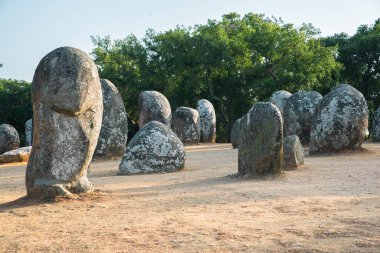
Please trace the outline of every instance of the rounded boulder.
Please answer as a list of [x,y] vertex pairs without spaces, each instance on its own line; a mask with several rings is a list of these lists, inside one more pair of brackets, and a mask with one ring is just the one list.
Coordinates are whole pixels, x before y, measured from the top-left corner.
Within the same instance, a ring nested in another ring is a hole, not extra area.
[[170,104],[166,97],[162,94],[156,91],[144,91],[139,94],[138,100],[138,104],[139,126],[140,128],[150,121],[158,121],[164,124],[169,127],[171,127],[172,114]]
[[273,93],[270,98],[270,102],[274,104],[279,110],[282,116],[284,115],[284,110],[285,104],[288,98],[292,96],[292,93],[289,92],[284,90],[280,90]]
[[192,108],[186,107],[179,107],[174,111],[172,121],[172,129],[173,131],[183,143],[188,144],[195,144],[199,143],[199,135],[200,130],[199,121],[199,115],[198,111]]
[[1,124],[0,127],[0,155],[8,151],[17,149],[20,145],[20,140],[19,135],[17,131],[13,126],[6,124]]
[[214,108],[212,103],[206,99],[202,99],[197,102],[197,110],[199,114],[200,136],[200,142],[208,142],[215,143],[216,137],[216,116]]

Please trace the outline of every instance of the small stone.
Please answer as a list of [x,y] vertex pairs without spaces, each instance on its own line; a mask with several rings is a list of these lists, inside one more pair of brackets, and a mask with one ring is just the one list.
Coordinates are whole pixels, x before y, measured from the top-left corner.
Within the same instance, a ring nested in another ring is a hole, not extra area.
[[150,121],[141,128],[128,144],[123,158],[119,166],[119,174],[125,175],[136,174],[164,172],[172,172],[180,169],[184,167],[186,155],[183,144],[170,128],[158,121]]
[[21,162],[27,162],[29,158],[31,150],[32,147],[30,146],[26,147],[24,147],[9,151],[6,152],[1,155],[0,156],[0,163],[4,163]]
[[33,121],[32,119],[28,119],[30,120],[26,121],[25,126],[25,142],[26,146],[32,146],[32,141],[33,135],[32,137],[33,127]]
[[271,103],[267,102],[259,102],[253,106],[247,114],[241,118],[240,125],[240,133],[238,155],[238,168],[239,174],[245,177],[254,176],[258,176],[266,174],[278,174],[282,170],[283,152],[283,134],[281,113],[277,107]]
[[285,104],[284,113],[284,136],[295,135],[299,136],[300,140],[303,145],[309,145],[309,140],[311,124],[312,118],[314,114],[316,107],[321,100],[323,98],[321,94],[315,91],[299,91],[288,98]]
[[156,91],[144,91],[140,93],[138,100],[139,125],[140,128],[150,121],[158,121],[170,127],[171,127],[172,114],[170,104],[166,97],[162,94]]
[[284,150],[284,169],[288,170],[292,170],[297,169],[303,166],[304,162],[304,149],[297,135],[292,135],[284,138],[283,148]]
[[98,140],[97,146],[95,151],[94,156],[98,158],[107,158],[120,157],[124,154],[128,137],[128,126],[127,115],[122,98],[119,92],[113,83],[105,79],[101,79],[102,92],[103,96],[103,116],[102,125]]
[[309,152],[310,154],[321,153],[338,152],[347,149],[352,149],[359,148],[364,141],[368,124],[368,113],[369,113],[366,101],[363,95],[357,90],[351,86],[346,84],[341,84],[336,87],[321,100],[316,109],[312,122],[311,128]]
[[240,124],[241,118],[237,119],[233,125],[233,126],[231,130],[230,139],[231,139],[231,143],[234,149],[237,148],[238,148],[239,144],[240,126]]
[[379,107],[374,114],[373,118],[372,127],[372,133],[371,131],[372,141],[375,142],[380,142],[380,107]]
[[19,148],[20,144],[20,139],[17,131],[13,126],[6,124],[1,124],[0,127],[0,154],[2,154],[8,151],[13,150]]
[[183,143],[188,144],[195,144],[199,143],[199,134],[200,131],[199,126],[199,115],[198,111],[192,108],[186,107],[180,107],[175,110],[173,114],[172,125],[172,129],[173,131]]
[[214,108],[211,102],[205,99],[202,99],[197,102],[197,110],[199,114],[200,136],[200,142],[208,142],[215,143],[216,137],[216,116]]

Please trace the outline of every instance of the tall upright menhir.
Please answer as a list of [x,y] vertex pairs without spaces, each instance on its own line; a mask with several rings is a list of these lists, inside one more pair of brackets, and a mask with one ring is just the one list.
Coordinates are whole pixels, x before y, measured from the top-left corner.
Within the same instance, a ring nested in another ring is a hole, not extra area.
[[70,196],[74,193],[91,191],[92,186],[87,177],[87,170],[93,155],[97,142],[102,122],[103,102],[100,81],[96,66],[89,56],[81,50],[69,47],[62,47],[54,50],[45,56],[40,62],[35,72],[32,84],[33,122],[33,147],[26,171],[26,187],[28,196]]

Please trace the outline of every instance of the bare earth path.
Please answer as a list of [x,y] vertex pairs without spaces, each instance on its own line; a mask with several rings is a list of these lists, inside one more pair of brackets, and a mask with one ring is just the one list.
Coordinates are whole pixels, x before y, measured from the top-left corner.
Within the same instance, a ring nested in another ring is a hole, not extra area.
[[179,172],[168,174],[117,176],[118,161],[92,163],[90,179],[100,191],[88,197],[72,200],[64,200],[53,203],[25,199],[24,172],[26,164],[0,165],[0,252],[6,252],[283,252],[380,252],[380,144],[365,144],[366,152],[312,157],[306,156],[304,170],[289,171],[276,178],[256,179],[242,179],[233,175],[237,173],[237,150],[232,150],[229,144],[188,146],[186,168]]

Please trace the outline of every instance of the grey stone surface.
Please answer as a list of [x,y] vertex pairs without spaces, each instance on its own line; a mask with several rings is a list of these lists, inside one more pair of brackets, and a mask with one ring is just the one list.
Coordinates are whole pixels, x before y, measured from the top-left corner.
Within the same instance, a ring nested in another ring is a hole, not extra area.
[[343,84],[336,87],[329,93],[328,93],[318,105],[314,115],[311,128],[309,154],[318,153],[338,152],[347,149],[352,149],[360,147],[365,137],[368,124],[368,108],[365,99],[361,93],[350,85]]
[[233,147],[234,148],[238,148],[239,144],[240,128],[240,124],[241,118],[238,118],[233,125],[230,136],[231,143]]
[[292,170],[297,169],[303,166],[304,162],[304,149],[297,135],[292,135],[284,138],[283,146],[284,158],[284,169],[288,170]]
[[267,102],[259,102],[253,106],[247,114],[241,118],[240,125],[240,133],[238,153],[238,170],[239,174],[245,177],[253,176],[257,176],[265,174],[277,174],[282,170],[283,152],[283,138],[282,119],[281,114],[277,107],[271,103]]
[[284,90],[280,90],[273,93],[270,98],[270,102],[274,104],[279,110],[282,116],[284,117],[284,110],[285,104],[287,100],[291,95],[292,97],[292,93],[289,92]]
[[28,120],[27,120],[25,124],[25,142],[26,146],[32,146],[32,138],[33,126],[33,122],[32,118]]
[[105,79],[101,79],[102,92],[103,96],[103,117],[101,130],[99,136],[97,146],[94,155],[96,157],[109,158],[116,157],[120,157],[124,154],[128,137],[128,126],[127,115],[122,98],[119,92],[113,83]]
[[1,124],[0,127],[0,154],[2,154],[8,151],[13,150],[19,148],[20,144],[20,139],[17,131],[13,126],[6,124]]
[[32,147],[30,146],[26,147],[24,147],[9,151],[6,152],[1,155],[0,156],[0,163],[5,163],[20,162],[24,162],[28,161]]
[[303,145],[308,145],[309,141],[311,122],[315,109],[317,105],[323,98],[321,94],[315,91],[299,91],[288,98],[285,104],[283,121],[284,119],[284,136],[297,135]]
[[81,50],[69,47],[62,47],[54,50],[45,56],[40,62],[36,69],[32,84],[33,117],[34,121],[33,130],[33,147],[26,171],[26,187],[28,196],[51,196],[62,195],[70,197],[73,192],[83,192],[92,190],[92,186],[87,177],[87,170],[92,158],[97,142],[101,126],[103,107],[101,87],[98,73],[95,64],[87,54]]
[[172,115],[170,104],[166,97],[162,94],[156,91],[144,91],[140,93],[138,100],[139,125],[140,128],[147,123],[151,121],[158,121],[170,127],[171,127],[171,123]]
[[200,136],[200,142],[208,142],[215,143],[216,139],[216,116],[214,108],[212,103],[206,99],[202,99],[197,102],[197,110],[199,114]]
[[119,166],[119,174],[124,174],[128,175],[133,174],[173,172],[184,167],[186,156],[184,146],[177,136],[173,132],[170,128],[158,121],[150,121],[149,123],[145,124],[131,140],[128,144],[125,154]]
[[372,128],[371,135],[372,141],[376,142],[380,142],[380,106],[376,111],[373,117]]
[[199,143],[200,130],[199,121],[199,115],[198,111],[192,108],[186,107],[179,107],[174,111],[172,121],[172,129],[173,131],[183,143],[188,144],[195,144]]

